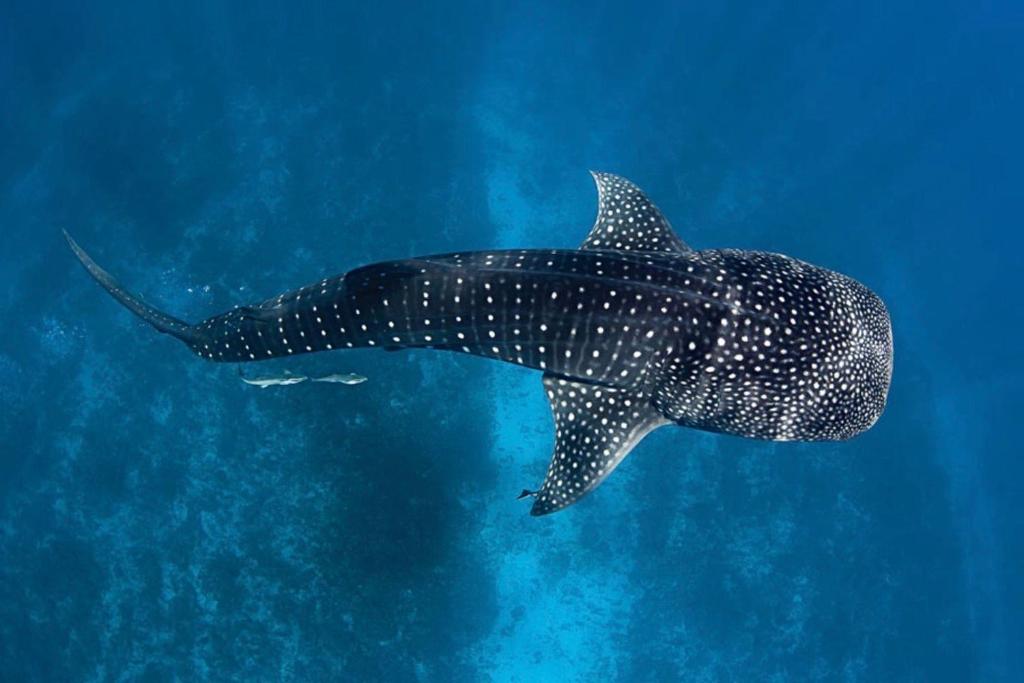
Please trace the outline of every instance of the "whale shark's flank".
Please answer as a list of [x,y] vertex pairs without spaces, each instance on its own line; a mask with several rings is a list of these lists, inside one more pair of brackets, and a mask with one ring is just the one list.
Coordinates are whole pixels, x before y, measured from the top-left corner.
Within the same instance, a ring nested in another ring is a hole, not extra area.
[[193,325],[165,315],[124,290],[69,237],[68,242],[89,273],[119,301],[156,328],[185,342],[196,355],[211,361],[246,362],[355,347],[428,348],[475,354],[539,370],[555,420],[555,452],[540,489],[523,493],[534,498],[531,514],[541,515],[565,508],[599,485],[648,432],[669,424],[760,439],[812,441],[849,439],[872,426],[884,410],[892,372],[893,350],[890,317],[880,297],[849,277],[783,255],[731,249],[693,250],[674,233],[668,221],[639,188],[617,175],[593,173],[599,195],[598,217],[579,250],[504,250],[454,253],[371,264],[249,306],[240,307]]

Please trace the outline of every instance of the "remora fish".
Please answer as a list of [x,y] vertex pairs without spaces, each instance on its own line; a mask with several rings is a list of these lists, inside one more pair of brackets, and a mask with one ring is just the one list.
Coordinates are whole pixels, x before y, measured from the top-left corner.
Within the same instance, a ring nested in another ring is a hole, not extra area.
[[288,371],[279,376],[270,376],[254,378],[248,378],[242,375],[241,371],[239,371],[239,376],[242,381],[248,384],[262,388],[266,388],[270,386],[284,386],[297,384],[307,380],[307,376],[295,375]]
[[849,277],[780,254],[730,249],[692,250],[673,232],[668,221],[639,188],[621,177],[595,172],[600,204],[596,223],[578,250],[504,250],[456,253],[376,263],[192,325],[163,314],[123,289],[68,237],[69,244],[85,267],[116,299],[161,331],[184,341],[197,356],[216,362],[245,362],[352,347],[430,348],[475,354],[540,370],[555,420],[556,444],[547,475],[539,490],[523,492],[534,498],[531,514],[543,515],[566,507],[597,487],[649,431],[670,424],[761,439],[811,441],[848,439],[873,426],[885,407],[894,354],[890,319],[884,303],[866,287]]
[[331,374],[323,377],[311,378],[313,382],[335,383],[339,383],[347,385],[354,385],[362,383],[366,381],[367,377],[353,373],[336,374]]

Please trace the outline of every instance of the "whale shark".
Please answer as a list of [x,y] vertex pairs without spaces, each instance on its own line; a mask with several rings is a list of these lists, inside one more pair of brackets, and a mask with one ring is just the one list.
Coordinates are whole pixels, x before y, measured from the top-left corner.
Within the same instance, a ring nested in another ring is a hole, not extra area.
[[170,317],[123,288],[65,233],[68,244],[89,273],[118,301],[161,332],[183,341],[198,357],[215,362],[253,362],[315,352],[372,347],[388,350],[426,348],[476,355],[540,371],[555,424],[555,449],[540,487],[520,494],[533,499],[531,515],[545,515],[565,508],[597,488],[647,434],[666,424],[771,441],[832,441],[852,438],[874,425],[884,410],[893,368],[892,326],[886,306],[872,290],[848,276],[781,254],[734,249],[694,250],[681,239],[649,197],[633,183],[614,174],[591,172],[599,193],[596,223],[578,249],[532,249],[459,252],[373,263],[192,324]]

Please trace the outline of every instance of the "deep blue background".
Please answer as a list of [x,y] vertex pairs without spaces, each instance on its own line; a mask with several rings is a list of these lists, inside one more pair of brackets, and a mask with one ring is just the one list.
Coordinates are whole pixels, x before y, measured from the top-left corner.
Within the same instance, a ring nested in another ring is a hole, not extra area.
[[[110,3],[3,3],[0,19],[0,673],[3,680],[692,680],[1017,681],[1024,671],[1021,422],[1024,415],[1021,293],[1024,12],[1005,3],[626,4],[588,1],[571,8],[372,2],[353,7]],[[360,371],[371,379],[361,386],[307,385],[261,392],[145,327],[91,283],[59,239],[64,227],[125,283],[176,315],[192,320],[374,260],[495,246],[571,247],[582,241],[596,210],[588,168],[621,173],[645,187],[691,245],[776,250],[853,275],[879,292],[892,309],[897,363],[888,411],[873,431],[847,444],[774,445],[666,428],[651,436],[599,491],[568,511],[537,520],[513,496],[544,476],[553,433],[537,375],[517,369],[443,354],[357,352],[304,358],[292,370]]]

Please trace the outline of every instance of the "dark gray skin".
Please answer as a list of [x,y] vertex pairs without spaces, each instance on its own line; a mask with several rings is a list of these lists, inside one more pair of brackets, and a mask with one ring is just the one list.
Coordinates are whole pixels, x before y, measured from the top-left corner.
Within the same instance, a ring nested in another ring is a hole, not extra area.
[[884,410],[892,369],[892,330],[885,306],[869,289],[847,277],[782,255],[738,250],[691,251],[672,231],[667,220],[637,187],[616,175],[594,174],[601,202],[597,222],[580,250],[529,250],[461,253],[377,263],[190,325],[160,313],[124,290],[68,237],[69,243],[86,268],[112,295],[161,331],[183,340],[203,359],[226,362],[250,362],[311,352],[360,347],[441,349],[480,355],[541,370],[556,422],[556,450],[544,483],[534,495],[533,515],[545,514],[570,505],[598,485],[648,432],[666,423],[768,440],[842,440],[868,429]]

